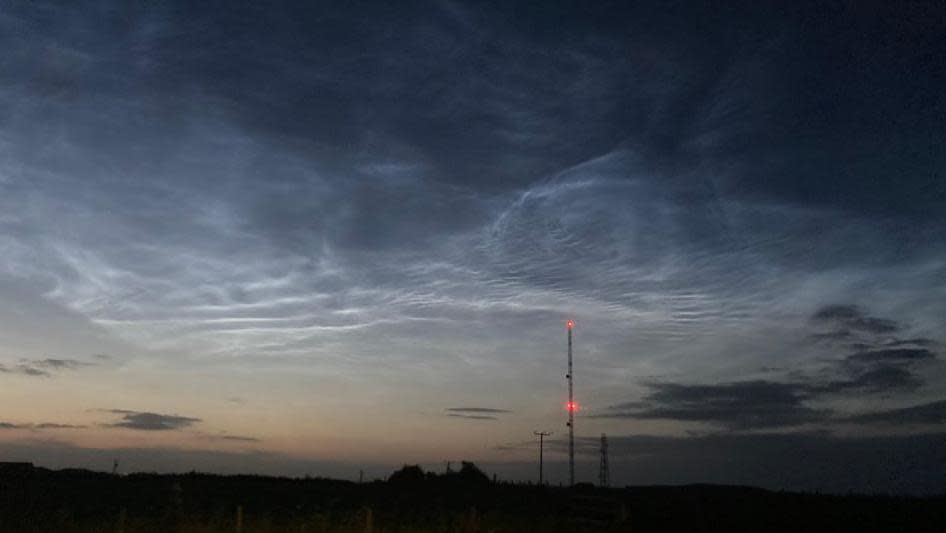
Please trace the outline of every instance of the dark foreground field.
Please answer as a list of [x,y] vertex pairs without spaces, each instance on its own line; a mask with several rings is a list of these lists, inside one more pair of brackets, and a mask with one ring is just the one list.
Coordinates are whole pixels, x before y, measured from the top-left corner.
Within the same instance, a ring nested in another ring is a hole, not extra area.
[[0,471],[0,531],[76,532],[81,531],[118,532],[439,532],[621,531],[650,532],[883,531],[946,531],[946,498],[911,499],[907,498],[811,495],[722,486],[634,487],[618,489],[573,488],[567,489],[491,483],[484,478],[459,476],[392,476],[392,481],[360,484],[326,479],[292,479],[244,476],[134,474],[119,476],[75,470],[59,471],[27,468]]

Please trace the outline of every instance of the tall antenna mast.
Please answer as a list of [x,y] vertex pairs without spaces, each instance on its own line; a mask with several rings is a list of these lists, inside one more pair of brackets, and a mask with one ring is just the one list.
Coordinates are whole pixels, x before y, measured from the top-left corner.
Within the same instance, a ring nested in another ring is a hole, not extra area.
[[540,437],[540,443],[539,466],[539,481],[538,485],[541,487],[544,483],[543,466],[544,437],[552,434],[552,432],[544,432],[534,431],[533,434]]
[[567,328],[568,344],[568,372],[566,376],[568,383],[568,401],[567,406],[568,414],[569,440],[569,486],[575,485],[574,464],[574,415],[576,408],[573,397],[573,366],[572,357],[573,345],[572,334],[574,326],[573,320],[569,319],[566,324]]
[[599,486],[603,488],[610,487],[610,477],[608,455],[608,444],[606,434],[602,433],[601,435],[599,477]]

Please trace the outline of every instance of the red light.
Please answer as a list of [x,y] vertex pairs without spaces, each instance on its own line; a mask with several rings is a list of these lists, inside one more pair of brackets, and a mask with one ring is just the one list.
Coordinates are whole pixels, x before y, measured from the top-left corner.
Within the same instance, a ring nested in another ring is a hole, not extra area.
[[574,324],[573,320],[568,320],[566,324],[568,329],[573,329],[574,325]]
[[567,402],[566,405],[566,409],[571,412],[575,412],[580,410],[580,407],[577,402]]

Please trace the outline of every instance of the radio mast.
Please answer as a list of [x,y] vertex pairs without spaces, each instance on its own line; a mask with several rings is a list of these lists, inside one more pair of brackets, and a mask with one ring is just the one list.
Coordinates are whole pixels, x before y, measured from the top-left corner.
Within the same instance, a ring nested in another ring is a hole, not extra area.
[[573,397],[573,363],[572,359],[573,345],[572,334],[574,326],[574,321],[569,319],[566,324],[567,328],[568,346],[568,372],[566,376],[568,383],[568,399],[567,408],[568,412],[569,444],[569,486],[575,485],[574,464],[574,415],[576,408]]

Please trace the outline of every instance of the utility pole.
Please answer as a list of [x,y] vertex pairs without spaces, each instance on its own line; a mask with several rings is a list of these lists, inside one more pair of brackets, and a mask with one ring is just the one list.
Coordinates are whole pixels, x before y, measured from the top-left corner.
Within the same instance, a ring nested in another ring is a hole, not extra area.
[[606,434],[601,433],[599,476],[599,486],[603,488],[610,487],[610,477],[608,455],[608,444]]
[[542,432],[534,431],[533,434],[540,437],[540,442],[539,467],[539,486],[542,486],[544,483],[543,468],[543,459],[544,441],[544,437],[552,434],[552,432]]
[[573,364],[572,359],[573,345],[572,334],[574,326],[574,321],[569,319],[566,324],[567,328],[568,344],[568,372],[566,376],[568,383],[568,401],[567,406],[568,412],[569,442],[569,486],[574,486],[575,482],[574,469],[574,414],[576,407],[573,397]]

